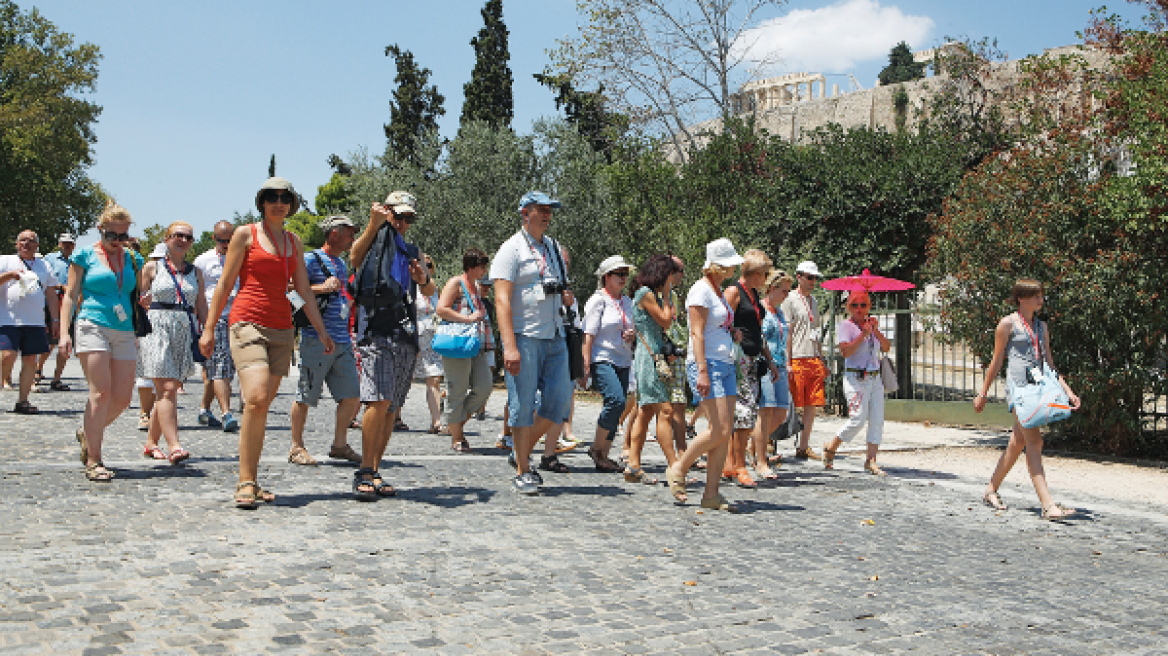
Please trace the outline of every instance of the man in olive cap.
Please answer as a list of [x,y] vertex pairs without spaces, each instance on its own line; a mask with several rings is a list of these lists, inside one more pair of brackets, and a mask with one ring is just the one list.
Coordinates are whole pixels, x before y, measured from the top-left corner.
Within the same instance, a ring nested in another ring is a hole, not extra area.
[[[71,257],[76,245],[76,237],[69,233],[60,233],[58,240],[58,250],[47,255],[43,259],[59,282],[59,286],[45,292],[55,294],[58,298],[58,304],[63,296],[68,277],[68,270],[71,263]],[[62,374],[68,359],[68,355],[58,351],[54,375],[49,387],[52,391],[69,391],[69,386],[61,381]],[[36,377],[38,381],[43,378],[43,367],[56,345],[56,340],[50,339],[49,347],[50,351],[41,355],[38,364]]]
[[362,451],[361,466],[355,474],[353,489],[356,500],[368,501],[395,494],[393,487],[384,481],[379,472],[379,465],[411,385],[419,347],[415,303],[419,294],[430,296],[435,292],[435,284],[421,263],[425,258],[418,247],[405,241],[404,236],[417,217],[417,202],[413,195],[403,191],[390,193],[385,202],[372,204],[369,222],[352,247],[351,260],[357,275],[357,300],[356,331],[360,361],[360,398],[368,406],[362,421]]

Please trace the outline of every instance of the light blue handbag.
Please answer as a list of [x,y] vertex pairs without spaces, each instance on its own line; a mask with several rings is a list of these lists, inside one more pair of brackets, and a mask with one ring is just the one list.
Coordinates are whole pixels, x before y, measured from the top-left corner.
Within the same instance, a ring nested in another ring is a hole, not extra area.
[[1011,388],[1010,392],[1017,418],[1024,428],[1035,428],[1066,419],[1071,415],[1071,409],[1068,396],[1059,381],[1057,372],[1048,366],[1040,349],[1036,355],[1042,367],[1042,376],[1040,380],[1024,386]]
[[[435,332],[431,344],[432,350],[442,357],[456,359],[462,359],[473,358],[481,352],[480,322],[470,323],[444,322],[435,328]],[[460,279],[460,284],[471,307],[475,307],[466,287]]]

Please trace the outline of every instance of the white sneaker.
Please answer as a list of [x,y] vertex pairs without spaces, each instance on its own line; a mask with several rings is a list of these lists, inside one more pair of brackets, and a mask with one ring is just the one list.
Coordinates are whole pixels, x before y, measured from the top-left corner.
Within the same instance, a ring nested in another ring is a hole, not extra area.
[[556,448],[556,453],[559,454],[569,452],[577,448],[579,444],[579,441],[570,440],[561,435],[557,441]]

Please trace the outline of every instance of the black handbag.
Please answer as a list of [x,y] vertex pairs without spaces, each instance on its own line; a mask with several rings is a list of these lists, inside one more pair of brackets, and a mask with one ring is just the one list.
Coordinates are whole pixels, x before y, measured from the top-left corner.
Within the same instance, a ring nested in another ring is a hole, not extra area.
[[563,323],[568,354],[569,374],[570,380],[576,381],[584,375],[584,358],[583,354],[584,342],[584,331],[574,325],[575,313],[569,308],[561,308],[564,319]]
[[131,293],[131,317],[136,337],[143,337],[152,333],[152,325],[149,320],[146,308],[143,308],[140,303],[140,295],[138,270],[133,255],[130,255],[131,265],[134,275],[134,287]]
[[[318,310],[322,318],[329,307],[333,296],[340,292],[334,292],[323,295],[315,295]],[[295,311],[293,315],[294,325],[298,328],[304,328],[309,327],[311,323],[302,305],[301,308]],[[322,270],[326,276],[326,280],[330,277],[336,277],[325,265],[318,252],[314,251],[312,253]]]

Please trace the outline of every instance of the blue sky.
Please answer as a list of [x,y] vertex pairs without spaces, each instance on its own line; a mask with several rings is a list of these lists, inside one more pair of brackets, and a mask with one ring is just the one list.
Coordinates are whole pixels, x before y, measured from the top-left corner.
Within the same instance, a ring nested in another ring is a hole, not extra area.
[[[62,30],[100,46],[103,56],[94,100],[105,108],[97,126],[96,163],[90,174],[134,214],[137,232],[148,225],[184,219],[200,231],[251,208],[255,191],[266,176],[269,156],[276,154],[278,171],[311,200],[330,176],[327,157],[334,152],[343,157],[363,146],[376,154],[382,150],[395,69],[383,49],[394,42],[413,52],[447,100],[442,134],[455,134],[465,84],[475,61],[469,42],[481,26],[480,0],[314,2],[306,0],[206,0],[196,3],[167,0],[16,0],[23,10],[36,7]],[[906,39],[915,50],[935,46],[946,36],[996,37],[1012,59],[1074,42],[1097,1],[1071,0],[842,0],[834,3],[797,0],[761,15],[762,41],[780,46],[782,62],[775,74],[796,71],[854,74],[864,87],[871,87],[893,44]],[[530,78],[546,65],[545,51],[577,28],[574,1],[504,0],[515,82],[515,129],[525,132],[535,119],[556,114],[551,93]],[[1112,3],[1131,20],[1141,15],[1133,5]],[[93,232],[80,243],[94,242]]]

